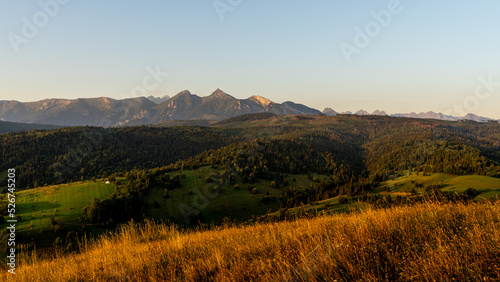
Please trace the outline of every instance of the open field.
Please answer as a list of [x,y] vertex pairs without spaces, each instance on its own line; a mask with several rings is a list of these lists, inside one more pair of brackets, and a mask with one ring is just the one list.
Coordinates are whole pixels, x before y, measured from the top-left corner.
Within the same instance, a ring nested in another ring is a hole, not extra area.
[[[394,180],[387,181],[381,184],[382,187],[388,187],[391,193],[405,193],[414,187],[417,191],[422,188],[434,184],[442,186],[443,191],[449,191],[456,192],[460,194],[469,188],[473,188],[482,193],[476,197],[483,198],[495,198],[500,195],[500,179],[486,176],[472,175],[459,176],[437,173],[424,176],[420,173],[419,175],[415,174],[408,175],[397,178]],[[415,187],[421,183],[422,187]]]
[[[276,215],[281,203],[280,197],[285,187],[271,188],[271,181],[261,179],[251,184],[243,183],[241,177],[237,176],[235,183],[220,185],[214,182],[206,183],[206,178],[221,169],[207,166],[194,170],[189,170],[170,172],[169,176],[181,175],[181,188],[169,190],[168,198],[163,198],[164,187],[153,187],[145,197],[147,217],[163,220],[173,220],[179,223],[185,223],[185,216],[191,212],[194,216],[200,211],[206,223],[220,223],[223,218],[245,219],[251,216],[266,215]],[[82,208],[88,205],[93,198],[106,199],[115,189],[113,184],[106,185],[102,180],[95,183],[89,181],[37,188],[18,192],[17,201],[17,215],[21,215],[22,221],[19,225],[19,230],[36,230],[51,228],[50,219],[54,216],[57,222],[74,220],[81,216]],[[415,188],[417,184],[427,185],[438,184],[442,185],[444,190],[462,193],[468,188],[474,188],[482,193],[476,198],[494,198],[500,195],[500,179],[483,176],[456,176],[441,174],[433,174],[426,176],[413,174],[382,183],[382,188],[373,191],[385,194],[406,196],[410,189],[424,189],[420,187]],[[363,204],[355,200],[345,204],[339,204],[339,196],[287,210],[290,215],[296,214],[300,210],[307,212],[311,211],[346,212],[363,208]],[[307,175],[288,175],[289,186],[296,189],[306,189],[312,182]],[[266,197],[275,197],[275,201],[261,201]],[[328,178],[327,176],[314,174],[319,180]],[[217,185],[223,188],[218,191],[212,190]],[[120,178],[123,183],[127,184],[128,180]],[[237,190],[233,188],[235,184],[241,187]],[[252,193],[253,188],[257,189],[257,193]],[[389,187],[389,192],[384,188]]]
[[[270,181],[261,179],[251,184],[243,183],[241,178],[237,175],[235,183],[220,185],[213,182],[207,183],[205,179],[221,169],[206,166],[195,170],[174,171],[168,174],[172,177],[176,175],[184,175],[181,179],[182,188],[170,190],[168,198],[163,199],[163,188],[155,187],[146,197],[147,216],[157,219],[168,219],[183,223],[185,214],[190,210],[196,213],[201,212],[205,221],[211,223],[219,223],[224,216],[239,219],[247,218],[251,215],[257,216],[266,214],[277,215],[280,207],[280,197],[285,187],[272,188]],[[412,189],[423,192],[424,187],[435,184],[441,185],[443,191],[451,191],[461,194],[468,188],[473,188],[482,193],[476,198],[495,198],[500,195],[500,179],[491,177],[474,175],[468,176],[457,176],[437,173],[426,176],[414,174],[403,176],[393,180],[381,183],[380,187],[371,192],[384,195],[399,196],[409,196],[408,192]],[[289,208],[288,213],[292,215],[301,210],[306,212],[311,211],[348,212],[366,207],[355,199],[345,204],[339,204],[340,196],[312,203],[300,207]],[[312,182],[305,173],[300,175],[288,175],[289,187],[301,190],[310,186]],[[261,202],[266,193],[270,196],[276,196],[276,202],[269,202],[265,204]],[[312,174],[320,181],[329,178],[324,175]],[[218,192],[211,189],[216,185],[223,188]],[[254,194],[248,188],[249,184],[251,189],[256,188],[258,192]],[[239,190],[234,190],[234,184],[239,185]],[[160,207],[154,207],[155,200]]]
[[[500,206],[498,201],[492,204],[445,204],[427,203],[414,206],[406,206],[319,217],[288,222],[260,224],[249,226],[221,227],[208,231],[179,231],[175,227],[148,223],[141,225],[130,224],[122,227],[116,235],[106,236],[95,242],[88,242],[82,245],[82,254],[61,255],[46,261],[24,257],[15,275],[10,277],[12,281],[111,281],[323,281],[327,280],[350,281],[496,281],[500,278]],[[7,271],[1,271],[0,277],[7,275]]]
[[[297,215],[301,211],[307,213],[314,212],[315,214],[321,212],[328,214],[349,213],[366,209],[371,207],[366,203],[355,201],[351,201],[347,203],[341,204],[339,201],[339,199],[344,196],[339,196],[333,198],[302,206],[290,208],[286,211],[288,215]],[[278,216],[280,212],[279,211],[273,212],[267,214],[272,218]]]
[[480,192],[483,192],[477,197],[491,198],[495,198],[496,196],[500,196],[500,179],[491,177],[474,175],[464,176],[456,177],[444,182],[446,185],[451,185],[443,190],[454,191],[460,193],[464,191],[468,188],[474,188]]
[[[196,212],[200,211],[207,222],[217,222],[224,217],[244,218],[250,215],[261,215],[279,209],[280,205],[279,198],[285,187],[271,188],[271,181],[265,180],[259,180],[251,184],[243,183],[241,178],[238,175],[234,184],[226,183],[222,185],[213,182],[207,183],[205,179],[218,170],[207,166],[194,170],[187,170],[169,173],[170,176],[177,174],[186,176],[181,179],[182,188],[169,190],[169,198],[163,199],[163,188],[156,187],[146,196],[147,210],[147,215],[157,219],[184,219],[184,211],[192,209]],[[304,189],[309,186],[311,182],[306,175],[289,175],[289,182],[291,187],[299,189]],[[267,192],[269,196],[275,196],[277,201],[272,201],[265,204],[261,201]],[[217,192],[212,189],[217,185],[223,188]],[[249,184],[251,189],[256,188],[258,192],[254,193],[247,188]],[[326,177],[314,174],[315,177],[322,179]],[[155,200],[160,206],[155,209],[154,204]],[[237,190],[234,188],[235,183],[241,187]]]
[[16,215],[20,215],[22,220],[18,225],[18,231],[30,229],[36,230],[39,229],[46,229],[51,227],[50,220],[53,216],[58,221],[67,221],[75,219],[81,216],[83,207],[87,206],[93,198],[105,199],[115,190],[114,185],[101,182],[94,183],[89,181],[79,182],[54,186],[43,187],[34,189],[24,190],[17,193],[16,204]]

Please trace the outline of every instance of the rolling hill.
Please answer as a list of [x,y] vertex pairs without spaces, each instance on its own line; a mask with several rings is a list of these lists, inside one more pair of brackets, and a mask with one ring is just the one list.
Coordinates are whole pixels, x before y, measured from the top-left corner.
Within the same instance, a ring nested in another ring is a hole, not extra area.
[[269,113],[262,113],[239,116],[207,127],[187,126],[160,128],[143,126],[139,127],[107,128],[78,127],[53,130],[16,133],[0,136],[2,144],[0,155],[3,160],[1,170],[17,166],[21,173],[19,183],[33,188],[36,182],[41,186],[76,181],[83,177],[105,177],[109,174],[135,169],[149,169],[170,165],[205,152],[227,146],[246,146],[244,142],[258,146],[277,146],[270,149],[279,151],[291,149],[282,146],[297,146],[302,149],[307,148],[318,154],[326,156],[345,168],[350,167],[357,176],[379,181],[393,172],[412,169],[424,172],[444,172],[454,174],[475,174],[497,176],[500,159],[500,125],[496,123],[479,123],[468,121],[455,122],[375,116],[358,116],[342,115],[332,116],[276,115]]
[[0,134],[3,133],[14,132],[32,130],[54,129],[60,128],[61,126],[52,125],[40,124],[34,124],[20,123],[10,122],[0,121]]
[[[152,237],[144,240],[153,246],[162,242],[154,228],[179,228],[189,239],[210,232],[215,237],[227,232],[238,240],[249,241],[229,230],[249,227],[244,231],[259,239],[260,233],[251,229],[280,224],[311,224],[323,218],[352,219],[351,229],[359,228],[359,221],[367,217],[382,218],[392,210],[396,210],[382,230],[404,230],[408,240],[411,225],[397,225],[405,216],[423,213],[428,217],[428,230],[466,226],[452,217],[467,208],[476,216],[497,206],[495,200],[500,194],[500,125],[495,123],[457,122],[376,116],[336,115],[283,115],[265,112],[238,116],[204,126],[175,126],[168,121],[165,128],[144,126],[116,128],[80,127],[16,132],[0,135],[1,148],[0,192],[6,193],[6,168],[16,168],[18,229],[17,238],[25,243],[24,250],[37,250],[38,261],[51,261],[55,251],[68,262],[73,257],[97,252],[92,247],[98,235],[112,230],[127,222],[163,222],[169,225],[151,225],[139,233]],[[231,108],[233,99],[222,93],[215,93],[213,100],[228,100],[220,104],[205,99],[206,106]],[[376,243],[373,247],[385,248],[390,241],[392,247],[401,247],[401,232]],[[484,275],[497,275],[484,265],[462,277],[472,277],[479,271]],[[337,264],[352,261],[351,257],[328,265],[339,276],[343,268]],[[199,269],[197,275],[204,279],[221,273]],[[382,252],[380,260],[397,268],[401,266]],[[385,233],[377,228],[365,235],[372,240]],[[7,222],[2,222],[0,242],[7,240]],[[7,203],[4,196],[0,203],[1,215],[6,217]],[[200,106],[204,103],[184,92],[183,97]],[[323,237],[316,227],[302,231]],[[278,249],[292,245],[292,241],[278,241]],[[23,262],[21,268],[37,265],[34,260]],[[261,98],[253,97],[260,103],[272,107],[271,103]],[[318,244],[311,244],[305,254],[313,252]],[[408,243],[398,255],[407,256]],[[442,210],[441,219],[435,218],[435,210]],[[420,249],[414,253],[415,258],[425,255]],[[166,278],[164,268],[155,275]],[[435,225],[444,219],[449,220],[449,224]],[[129,275],[134,278],[140,277],[139,271]],[[98,278],[117,277],[108,273]],[[453,214],[443,212],[459,207]],[[64,272],[64,280],[73,274]],[[20,271],[27,278],[30,272]],[[394,270],[391,275],[403,275]],[[349,277],[359,277],[353,271]],[[433,243],[426,237],[422,242]],[[485,228],[481,236],[489,234]],[[60,279],[48,275],[52,281]]]

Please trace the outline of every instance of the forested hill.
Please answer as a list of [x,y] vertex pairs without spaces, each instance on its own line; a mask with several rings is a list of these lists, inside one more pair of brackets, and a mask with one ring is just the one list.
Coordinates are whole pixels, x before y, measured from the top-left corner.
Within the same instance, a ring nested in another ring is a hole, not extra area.
[[218,148],[242,139],[228,131],[211,128],[193,127],[155,128],[142,126],[111,129],[92,127],[75,127],[52,130],[37,130],[29,132],[8,133],[0,135],[0,154],[2,161],[0,165],[0,171],[4,171],[9,168],[16,167],[19,187],[36,187],[48,184],[65,183],[93,177],[104,177],[113,172],[155,167],[168,164],[193,155],[199,154],[208,149]]
[[132,127],[109,129],[90,127],[67,128],[45,131],[10,133],[0,135],[1,172],[11,167],[17,167],[20,185],[32,187],[104,176],[116,172],[125,172],[133,169],[163,167],[170,169],[178,169],[216,163],[237,166],[248,177],[276,177],[277,173],[306,172],[318,172],[337,175],[339,185],[362,187],[373,185],[400,171],[409,169],[427,172],[442,172],[450,174],[479,174],[499,177],[500,173],[500,123],[453,122],[389,117],[340,115],[335,117],[319,116],[269,116],[237,118],[208,127],[187,126],[170,128]]
[[38,130],[47,129],[52,129],[61,128],[61,126],[50,125],[38,124],[34,124],[18,123],[12,122],[0,121],[0,134],[2,133],[15,132],[29,130],[35,130],[40,129]]

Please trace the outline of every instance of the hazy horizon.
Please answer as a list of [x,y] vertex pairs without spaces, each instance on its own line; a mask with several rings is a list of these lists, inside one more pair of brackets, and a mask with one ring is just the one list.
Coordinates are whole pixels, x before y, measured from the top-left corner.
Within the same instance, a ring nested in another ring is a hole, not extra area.
[[[338,112],[363,110],[371,112],[377,109],[388,113],[435,112],[458,116],[471,112],[480,116],[499,119],[500,87],[500,59],[495,24],[499,22],[496,12],[500,4],[490,0],[479,4],[466,1],[359,1],[355,2],[319,1],[312,3],[301,1],[206,1],[193,4],[185,1],[117,2],[44,0],[30,3],[20,3],[2,0],[0,32],[4,35],[0,43],[0,100],[36,101],[48,98],[64,98],[68,99],[102,97],[121,99],[142,96],[172,96],[186,89],[200,96],[209,96],[217,87],[240,100],[257,94],[276,102],[293,101],[321,110],[328,106]],[[151,71],[160,73],[152,80]]]

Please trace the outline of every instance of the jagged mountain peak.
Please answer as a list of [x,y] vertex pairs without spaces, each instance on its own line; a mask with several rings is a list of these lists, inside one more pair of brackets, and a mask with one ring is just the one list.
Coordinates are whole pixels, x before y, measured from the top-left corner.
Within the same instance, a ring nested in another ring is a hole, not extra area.
[[161,97],[156,97],[152,95],[151,95],[147,97],[147,99],[155,103],[156,104],[160,104],[170,99],[169,95],[164,95]]
[[383,116],[387,116],[388,114],[384,111],[376,110],[371,114],[374,115]]
[[[149,124],[159,122],[175,120],[220,120],[246,114],[259,113],[269,113],[281,115],[291,114],[296,115],[312,115],[321,114],[318,110],[292,102],[276,103],[262,96],[254,95],[246,99],[237,99],[229,95],[220,89],[216,89],[210,96],[201,97],[186,90],[180,92],[170,99],[158,104],[151,100],[156,97],[139,97],[117,100],[107,97],[72,99],[47,99],[39,101],[21,103],[16,101],[0,101],[0,120],[29,123],[50,124],[69,126],[91,125],[98,126],[115,126]],[[468,114],[463,117],[457,117],[429,111],[419,113],[393,114],[389,116],[447,120],[451,121],[470,120],[485,122],[491,119],[472,114]],[[370,114],[366,111],[360,110],[354,114],[360,115],[387,115],[386,112],[377,110]],[[330,116],[337,115],[337,112],[330,108],[324,108],[323,113]],[[342,114],[353,114],[348,111]]]
[[218,88],[209,96],[204,98],[219,99],[224,99],[226,98],[237,99],[235,98],[223,91],[219,88]]
[[192,94],[189,90],[185,90],[180,92],[171,98],[160,104],[157,106],[162,107],[168,105],[172,105],[172,104],[181,102],[182,103],[193,103],[198,104],[196,103],[201,103],[202,98],[196,94]]
[[366,111],[362,109],[358,111],[354,114],[357,115],[370,115],[369,112]]
[[192,95],[190,91],[188,90],[184,90],[180,92],[173,97],[182,96]]
[[462,117],[461,119],[477,121],[478,122],[486,122],[494,120],[486,117],[479,116],[475,114],[471,113],[469,113]]
[[274,102],[264,97],[257,95],[251,95],[253,96],[247,99],[258,104],[262,106],[267,107],[272,104],[274,104]]
[[259,104],[266,107],[273,103],[275,103],[270,100],[264,97],[257,95],[253,95],[248,99]]
[[327,107],[321,112],[324,114],[328,116],[334,116],[338,114],[338,113],[331,108]]
[[185,90],[180,92],[171,98],[160,104],[159,105],[159,106],[170,105],[175,102],[182,101],[191,101],[195,100],[198,101],[199,99],[200,103],[202,98],[195,94],[192,94],[189,90]]

